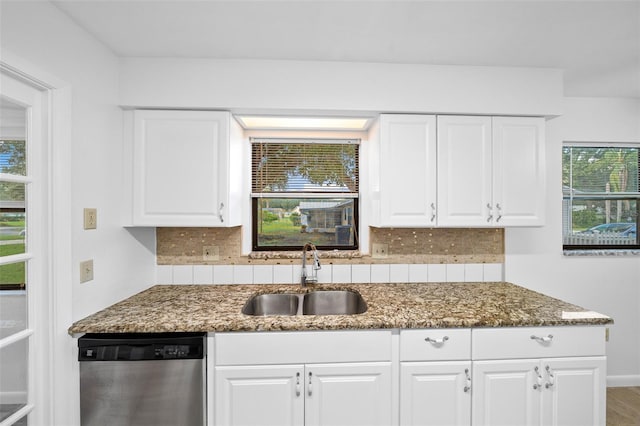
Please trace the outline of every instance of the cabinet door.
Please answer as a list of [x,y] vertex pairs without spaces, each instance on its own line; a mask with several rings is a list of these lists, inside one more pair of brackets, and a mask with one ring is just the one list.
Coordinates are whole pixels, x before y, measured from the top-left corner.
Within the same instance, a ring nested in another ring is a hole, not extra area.
[[473,411],[472,416],[472,424],[476,426],[482,425],[493,426],[529,426],[538,425],[540,421],[540,405],[543,380],[538,360],[501,360],[497,361],[473,361],[472,400]]
[[405,426],[421,426],[469,425],[471,421],[471,361],[459,361],[457,362],[417,362],[413,363],[405,362],[401,363],[400,372],[400,425]]
[[380,226],[435,226],[436,222],[436,123],[435,116],[393,114],[395,115],[380,115]]
[[246,425],[257,426],[270,426],[295,425],[300,426],[304,424],[304,399],[303,366],[244,366],[240,367],[215,367],[215,416],[217,425],[234,426]]
[[585,357],[583,358],[569,358],[547,359],[542,360],[541,365],[545,381],[545,387],[543,391],[542,418],[542,424],[547,425],[578,426],[605,425],[606,385],[606,357]]
[[383,426],[392,424],[391,411],[392,402],[391,393],[391,363],[356,363],[352,364],[326,364],[310,365],[306,367],[305,377],[306,391],[305,426],[327,426],[331,425],[350,426]]
[[492,178],[491,137],[491,117],[438,116],[437,143],[437,206],[438,226],[493,226],[493,219],[491,186]]
[[225,207],[228,164],[229,113],[206,111],[171,111],[139,110],[134,112],[133,168],[132,215],[133,225],[144,226],[215,226],[224,225],[221,219]]
[[499,226],[531,226],[544,224],[545,196],[544,118],[518,117],[494,117],[492,129],[493,135],[493,203],[495,224]]

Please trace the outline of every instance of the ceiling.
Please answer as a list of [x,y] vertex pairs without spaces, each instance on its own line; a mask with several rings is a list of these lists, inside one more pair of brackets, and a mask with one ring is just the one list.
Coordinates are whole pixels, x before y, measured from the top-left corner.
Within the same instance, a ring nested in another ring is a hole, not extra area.
[[119,57],[186,57],[236,59],[272,59],[454,65],[473,65],[559,68],[565,70],[565,96],[640,97],[640,0],[530,0],[473,0],[469,1],[401,0],[348,0],[332,1],[310,0],[233,0],[52,0],[52,3],[101,41]]

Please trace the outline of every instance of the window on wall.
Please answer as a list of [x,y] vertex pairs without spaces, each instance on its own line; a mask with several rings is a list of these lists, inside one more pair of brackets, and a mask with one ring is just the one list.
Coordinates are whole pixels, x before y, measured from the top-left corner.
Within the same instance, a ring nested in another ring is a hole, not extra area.
[[310,242],[320,249],[358,249],[359,157],[359,140],[287,139],[252,139],[252,228],[253,250],[300,250],[306,242]]
[[573,144],[563,146],[562,158],[563,174],[563,248],[568,249],[604,249],[617,248],[621,249],[640,248],[638,236],[638,211],[640,207],[639,174],[640,147],[626,145],[614,146],[601,146]]

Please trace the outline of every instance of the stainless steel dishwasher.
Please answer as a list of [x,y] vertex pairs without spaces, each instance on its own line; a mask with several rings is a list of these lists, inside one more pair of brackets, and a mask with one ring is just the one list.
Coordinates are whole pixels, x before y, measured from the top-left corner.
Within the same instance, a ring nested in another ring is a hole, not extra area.
[[81,426],[88,426],[152,426],[168,425],[199,426],[205,425],[206,398],[205,333],[166,333],[128,334],[86,334],[78,339],[80,370]]

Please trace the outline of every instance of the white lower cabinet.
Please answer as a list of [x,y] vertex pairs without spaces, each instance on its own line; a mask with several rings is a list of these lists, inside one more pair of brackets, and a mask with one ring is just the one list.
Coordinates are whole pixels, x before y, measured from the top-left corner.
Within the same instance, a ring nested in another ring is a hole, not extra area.
[[251,333],[219,333],[211,341],[209,364],[212,396],[209,400],[209,425],[226,426],[294,425],[323,426],[377,425],[428,426],[432,425],[517,426],[605,426],[606,385],[605,326],[566,326],[561,327],[519,327],[459,329],[384,330]]
[[471,417],[471,361],[454,361],[452,362],[402,362],[400,369],[400,424],[404,426],[428,426],[469,425]]
[[593,426],[605,424],[606,382],[605,333],[604,327],[577,326],[573,327],[557,327],[476,329],[472,331],[473,352],[472,379],[472,425],[496,425]]
[[347,364],[216,367],[216,424],[232,426],[251,425],[296,425],[319,426],[337,425],[352,426],[382,426],[391,424],[391,363],[355,363]]
[[305,395],[305,426],[327,426],[332,425],[357,426],[384,426],[392,424],[391,363],[334,364],[312,365],[306,366],[305,373],[306,384]]
[[578,357],[553,359],[476,361],[473,365],[473,425],[553,425],[574,426],[605,425],[604,402],[605,397],[604,386],[606,361],[605,357]]
[[393,411],[397,393],[393,395],[392,375],[391,330],[364,330],[356,331],[282,332],[252,333],[216,333],[212,360],[214,388],[213,415],[216,426],[266,426],[271,425],[324,426],[385,426],[395,424]]
[[217,425],[239,426],[243,425],[288,426],[302,425],[304,421],[304,397],[303,393],[304,365],[286,365],[284,366],[265,366],[215,367],[215,416]]

